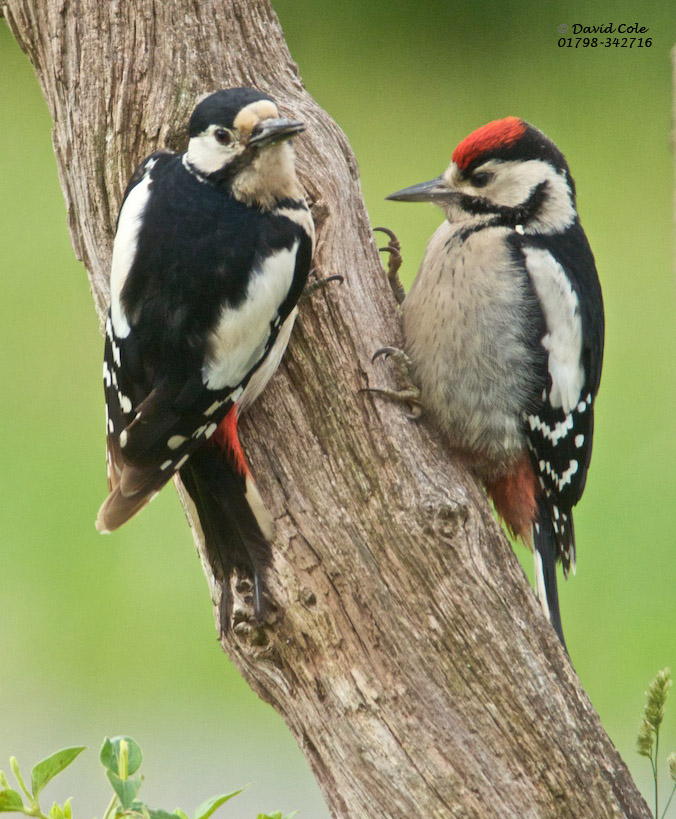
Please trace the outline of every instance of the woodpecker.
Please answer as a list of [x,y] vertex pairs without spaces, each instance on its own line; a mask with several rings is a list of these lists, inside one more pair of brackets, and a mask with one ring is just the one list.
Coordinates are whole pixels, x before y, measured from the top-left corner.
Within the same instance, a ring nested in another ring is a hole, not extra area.
[[[107,320],[103,372],[107,414],[107,458],[109,495],[98,513],[96,527],[103,532],[115,530],[143,508],[177,472],[196,509],[209,554],[222,569],[225,589],[235,568],[252,578],[255,617],[261,617],[265,569],[270,557],[272,523],[253,481],[237,434],[238,416],[261,392],[281,362],[297,313],[297,302],[307,281],[314,245],[314,227],[303,190],[297,178],[291,138],[305,129],[301,122],[280,116],[273,98],[252,88],[235,88],[215,92],[198,103],[187,125],[189,140],[186,153],[158,151],[144,160],[130,179],[118,217],[110,278],[111,302]],[[222,606],[229,606],[226,592]]]
[[544,134],[518,117],[507,117],[478,128],[456,147],[450,164],[441,177],[393,193],[387,199],[405,202],[432,202],[441,207],[447,217],[429,241],[419,272],[402,306],[406,358],[423,407],[431,412],[452,448],[480,480],[510,532],[534,548],[537,595],[565,647],[557,593],[556,562],[561,561],[565,577],[575,566],[575,539],[572,510],[583,493],[592,450],[594,404],[601,376],[604,336],[604,310],[594,258],[577,213],[575,185],[563,154]]

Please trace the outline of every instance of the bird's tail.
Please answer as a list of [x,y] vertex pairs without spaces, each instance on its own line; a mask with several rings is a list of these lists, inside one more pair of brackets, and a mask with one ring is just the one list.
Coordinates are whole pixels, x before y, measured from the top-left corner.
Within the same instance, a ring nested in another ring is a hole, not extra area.
[[272,521],[264,505],[249,471],[237,435],[237,408],[233,408],[209,442],[194,453],[180,472],[181,479],[196,508],[210,562],[223,581],[223,599],[221,605],[222,627],[227,628],[231,615],[230,578],[235,569],[251,577],[253,584],[253,603],[256,620],[261,620],[265,610],[265,572],[271,560]]
[[[557,558],[562,552],[561,534],[560,527],[556,525],[552,508],[543,494],[538,500],[536,517],[533,526],[533,549],[535,564],[536,592],[544,612],[550,620],[564,648],[566,648],[563,632],[559,606],[556,567]],[[572,515],[566,515],[568,527],[565,531],[566,539],[566,553],[574,552],[574,537]]]

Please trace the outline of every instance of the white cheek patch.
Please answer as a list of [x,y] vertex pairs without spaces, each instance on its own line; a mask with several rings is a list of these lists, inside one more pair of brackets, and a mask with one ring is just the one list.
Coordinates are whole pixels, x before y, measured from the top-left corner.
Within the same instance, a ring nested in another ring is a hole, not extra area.
[[215,139],[214,132],[220,127],[212,124],[206,131],[190,139],[186,155],[188,163],[203,174],[207,175],[218,172],[238,154],[242,152],[244,146],[235,139],[227,145],[222,145]]
[[115,335],[119,338],[128,337],[130,330],[130,326],[121,304],[121,293],[135,259],[138,243],[138,236],[144,212],[150,196],[150,178],[146,170],[146,175],[129,193],[120,213],[114,242],[110,283],[111,289],[111,311],[112,325]]
[[525,161],[505,161],[489,160],[476,170],[492,172],[494,176],[492,183],[484,188],[476,189],[476,194],[500,206],[517,207],[526,202],[536,187],[546,182],[546,198],[535,218],[531,220],[530,227],[536,227],[540,232],[561,231],[573,223],[576,215],[567,179],[546,161],[536,159]]
[[578,404],[584,381],[584,371],[582,363],[582,325],[577,294],[573,290],[571,283],[561,266],[548,251],[538,248],[524,248],[526,267],[532,281],[545,318],[547,331],[541,341],[548,354],[548,367],[552,382],[549,400],[554,408],[562,408],[566,414],[571,413]]
[[297,239],[290,249],[281,249],[265,259],[258,269],[254,270],[244,300],[235,308],[225,307],[209,342],[210,356],[202,371],[202,380],[209,389],[220,390],[227,386],[236,387],[260,359],[270,336],[270,327],[292,284],[299,241]]

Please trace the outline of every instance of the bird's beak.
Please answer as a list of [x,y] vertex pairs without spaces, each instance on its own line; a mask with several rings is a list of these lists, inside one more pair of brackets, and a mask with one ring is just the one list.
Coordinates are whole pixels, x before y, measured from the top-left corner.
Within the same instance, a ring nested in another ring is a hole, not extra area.
[[304,124],[298,121],[286,118],[269,118],[260,121],[254,128],[248,142],[248,146],[258,146],[269,145],[286,140],[305,130]]
[[411,202],[432,202],[449,201],[457,196],[456,192],[449,188],[441,175],[433,180],[421,183],[401,190],[387,196],[388,200]]

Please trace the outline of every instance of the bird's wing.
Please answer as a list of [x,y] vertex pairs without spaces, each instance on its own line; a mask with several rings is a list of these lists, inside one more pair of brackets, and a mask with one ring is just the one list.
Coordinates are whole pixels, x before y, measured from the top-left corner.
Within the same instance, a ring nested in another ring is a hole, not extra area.
[[542,314],[542,336],[538,341],[545,354],[540,358],[543,367],[542,380],[545,385],[541,398],[525,415],[524,424],[533,464],[551,512],[553,529],[557,543],[557,557],[562,560],[566,571],[575,563],[574,538],[571,510],[582,495],[592,451],[594,399],[598,388],[600,365],[595,369],[588,366],[590,334],[585,322],[576,280],[558,258],[544,247],[524,246],[523,259]]

